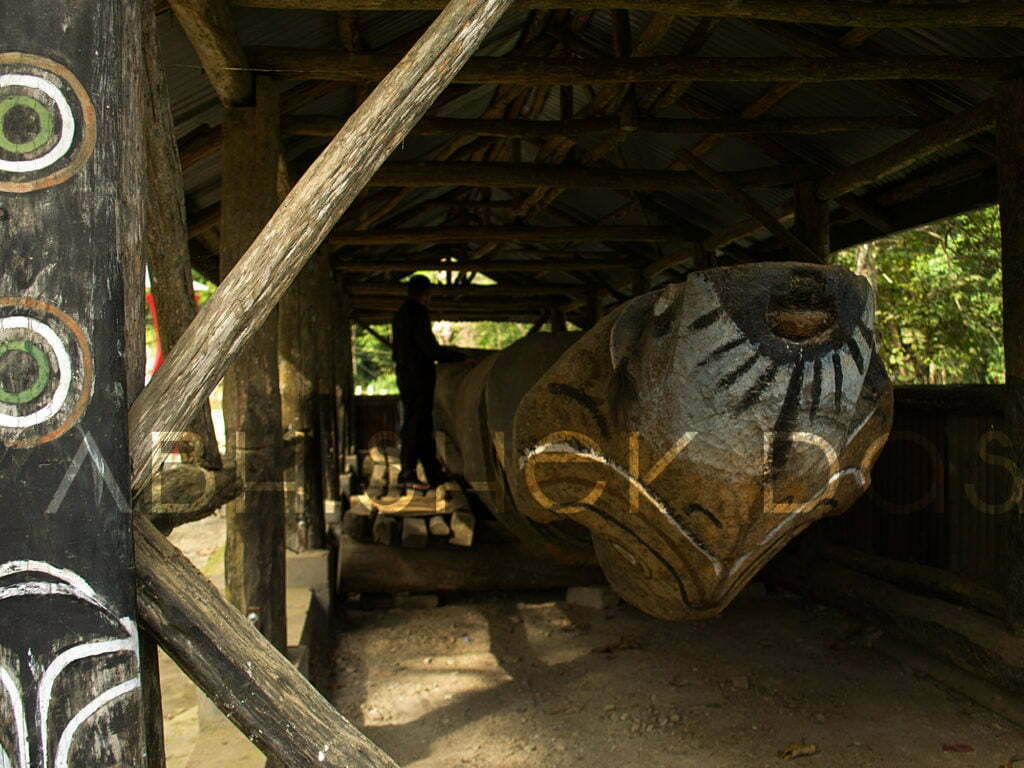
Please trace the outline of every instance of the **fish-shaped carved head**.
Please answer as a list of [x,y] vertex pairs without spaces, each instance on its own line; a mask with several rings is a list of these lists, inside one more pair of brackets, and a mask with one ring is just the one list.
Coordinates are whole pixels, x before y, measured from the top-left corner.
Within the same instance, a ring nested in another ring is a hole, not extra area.
[[695,272],[685,281],[633,299],[595,325],[554,364],[522,400],[516,414],[514,436],[519,465],[509,478],[518,509],[539,524],[571,519],[589,529],[608,580],[624,598],[653,615],[671,619],[698,618],[718,614],[773,555],[814,520],[846,510],[867,486],[871,467],[887,437],[891,423],[892,391],[874,343],[874,296],[867,281],[842,268],[792,263],[768,263]]

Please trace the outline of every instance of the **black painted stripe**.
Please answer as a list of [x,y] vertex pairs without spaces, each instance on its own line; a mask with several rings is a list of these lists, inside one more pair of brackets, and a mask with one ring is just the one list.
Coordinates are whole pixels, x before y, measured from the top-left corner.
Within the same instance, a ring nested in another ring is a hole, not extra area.
[[702,330],[712,325],[723,316],[724,312],[723,307],[719,307],[695,319],[690,326],[690,330]]
[[551,394],[568,398],[585,408],[594,420],[603,438],[610,439],[610,432],[606,418],[600,411],[597,403],[591,396],[579,389],[570,385],[556,382],[549,384],[548,390]]
[[700,367],[705,365],[712,360],[719,357],[744,343],[745,339],[744,337],[739,337],[718,347],[703,359],[698,365]]
[[842,369],[841,356],[838,351],[834,351],[832,355],[832,359],[835,381],[834,406],[837,411],[841,409],[842,397],[843,375]]
[[764,371],[747,391],[737,408],[738,413],[744,411],[756,404],[767,388],[774,380],[782,364],[777,361],[773,361],[769,368]]
[[822,384],[822,362],[820,358],[816,358],[813,363],[813,369],[811,395],[810,414],[812,422],[816,416],[820,404]]
[[761,356],[756,352],[740,366],[724,376],[719,380],[718,385],[721,388],[729,388],[745,373],[750,370]]
[[864,363],[861,351],[856,341],[852,338],[846,343],[852,358],[860,374],[864,374]]

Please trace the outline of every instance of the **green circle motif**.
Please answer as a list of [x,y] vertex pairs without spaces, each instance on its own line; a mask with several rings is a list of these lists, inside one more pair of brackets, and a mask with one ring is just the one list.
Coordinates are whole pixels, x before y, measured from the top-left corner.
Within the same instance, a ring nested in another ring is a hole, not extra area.
[[37,371],[35,381],[27,388],[19,392],[9,392],[0,385],[0,403],[12,405],[18,405],[28,403],[36,399],[45,389],[50,378],[51,369],[47,357],[39,347],[27,341],[16,340],[0,344],[0,357],[10,351],[19,351],[31,355],[36,364]]
[[[46,144],[53,135],[54,127],[53,117],[49,109],[37,100],[23,95],[14,95],[0,101],[0,149],[17,154],[26,154],[33,151]],[[35,112],[39,120],[39,130],[35,137],[28,141],[19,143],[9,140],[3,129],[3,122],[10,110],[18,106],[30,109]]]

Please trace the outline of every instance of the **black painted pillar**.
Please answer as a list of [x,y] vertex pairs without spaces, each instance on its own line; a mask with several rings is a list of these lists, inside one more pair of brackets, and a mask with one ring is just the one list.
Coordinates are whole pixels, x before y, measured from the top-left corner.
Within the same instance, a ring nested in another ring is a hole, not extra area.
[[139,4],[133,0],[79,0],[73,3],[0,3],[0,502],[0,765],[27,768],[70,766],[138,768],[142,765],[140,683],[130,511],[122,260],[138,238],[137,208],[127,198],[140,188],[129,180],[138,163],[128,133],[137,122],[132,76],[138,69]]

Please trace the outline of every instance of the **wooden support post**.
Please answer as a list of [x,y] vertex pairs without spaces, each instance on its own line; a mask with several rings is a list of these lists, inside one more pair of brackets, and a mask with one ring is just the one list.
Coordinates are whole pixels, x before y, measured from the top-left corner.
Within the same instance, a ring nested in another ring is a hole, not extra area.
[[332,301],[332,290],[333,280],[330,267],[328,249],[322,247],[317,254],[315,284],[316,316],[315,331],[317,371],[316,404],[316,428],[321,479],[321,497],[319,527],[322,547],[326,538],[325,519],[329,512],[333,519],[340,519],[341,509],[337,423],[337,410],[335,402],[335,340],[338,334],[338,315]]
[[320,505],[320,482],[315,446],[315,402],[317,367],[312,295],[316,288],[315,264],[311,263],[304,268],[280,302],[278,310],[278,360],[282,418],[281,427],[286,448],[283,475],[286,491],[285,504],[288,547],[301,551],[322,546],[322,536],[317,534],[313,518],[322,517],[316,510]]
[[[165,355],[173,349],[196,314],[188,240],[190,236],[186,228],[186,213],[181,171],[168,96],[163,74],[155,18],[148,15],[144,22],[143,53],[144,57],[143,100],[145,155],[146,163],[144,253],[148,265],[160,341]],[[221,469],[222,463],[208,401],[203,404],[188,430],[195,438],[196,450],[191,456],[182,456],[186,460],[193,460],[205,469]]]
[[[0,122],[2,214],[0,300],[0,497],[6,501],[0,541],[0,695],[0,766],[120,765],[129,768],[146,767],[130,507],[130,461],[126,438],[128,398],[139,389],[141,273],[139,211],[127,190],[137,182],[141,161],[137,101],[142,3],[83,0],[75,3],[1,4],[0,98],[6,118]],[[126,300],[131,325],[126,338]]]
[[[829,202],[819,199],[816,182],[799,182],[795,188],[795,218],[792,234],[816,256],[816,262],[827,263],[831,249],[830,241]],[[798,261],[806,261],[807,254],[804,249],[791,251],[791,259]]]
[[[224,405],[229,451],[234,455],[243,479],[243,494],[227,508],[226,583],[227,598],[244,613],[279,650],[285,650],[283,499],[280,454],[281,407],[277,363],[277,326],[273,316],[256,331],[224,379]],[[276,84],[266,79],[257,79],[254,106],[229,108],[225,115],[222,189],[221,274],[230,273],[277,206],[278,102]]]
[[801,255],[800,261],[818,261],[818,255],[790,232],[776,217],[737,185],[727,176],[714,169],[688,150],[682,149],[678,156],[690,166],[696,173],[717,186],[729,197],[744,208],[755,219],[787,245],[792,253]]
[[550,318],[551,332],[556,333],[562,333],[567,331],[565,313],[561,308],[556,307],[552,309]]
[[333,359],[335,366],[335,377],[334,375],[336,416],[338,440],[339,468],[346,469],[341,463],[346,456],[354,452],[354,438],[353,411],[355,391],[354,386],[353,329],[351,301],[344,291],[343,278],[336,273],[332,282],[334,310],[336,314],[335,325],[337,329],[335,340],[336,344]]
[[[1017,453],[1018,481],[1024,468],[1024,80],[1018,79],[998,83],[997,91],[998,174],[1002,240],[1003,319],[1006,380],[1006,405],[1007,427]],[[1024,637],[1024,507],[1019,499],[1011,535],[1013,544],[1008,562],[1007,593],[1009,627],[1014,634]]]

